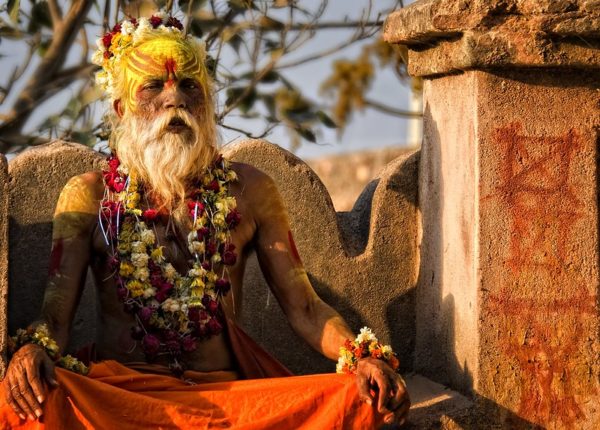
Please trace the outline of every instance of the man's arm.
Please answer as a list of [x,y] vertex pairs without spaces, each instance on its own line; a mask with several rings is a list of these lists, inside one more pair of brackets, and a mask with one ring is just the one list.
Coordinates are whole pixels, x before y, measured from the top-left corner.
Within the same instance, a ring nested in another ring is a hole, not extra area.
[[[62,353],[66,347],[72,320],[81,295],[91,253],[91,237],[98,210],[99,176],[93,172],[72,178],[61,192],[53,220],[53,235],[47,286],[45,291],[41,317],[30,326],[34,327],[45,323]],[[21,418],[27,416],[31,419],[42,414],[41,405],[45,399],[48,385],[55,386],[54,365],[42,347],[34,344],[27,344],[20,348],[11,359],[5,378],[7,401]]]
[[[297,250],[291,233],[287,211],[273,180],[266,175],[260,174],[251,190],[253,213],[257,225],[256,248],[258,260],[265,277],[294,330],[312,346],[329,358],[336,360],[339,356],[339,349],[347,339],[353,339],[355,336],[340,315],[320,299],[312,287]],[[386,414],[386,421],[403,422],[410,406],[408,395],[400,377],[381,360],[366,358],[359,361],[357,373],[357,381],[361,397],[368,403],[376,402],[380,412]],[[371,390],[376,392],[375,396],[371,395]]]

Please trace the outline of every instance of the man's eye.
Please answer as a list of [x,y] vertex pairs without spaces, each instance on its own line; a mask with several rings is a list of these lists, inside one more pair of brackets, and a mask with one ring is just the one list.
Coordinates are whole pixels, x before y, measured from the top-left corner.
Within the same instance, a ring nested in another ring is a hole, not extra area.
[[198,86],[195,82],[191,81],[191,82],[188,81],[183,84],[183,87],[189,89],[194,89],[198,88]]
[[162,88],[162,83],[156,82],[152,82],[147,84],[144,86],[144,89],[151,90],[156,90]]

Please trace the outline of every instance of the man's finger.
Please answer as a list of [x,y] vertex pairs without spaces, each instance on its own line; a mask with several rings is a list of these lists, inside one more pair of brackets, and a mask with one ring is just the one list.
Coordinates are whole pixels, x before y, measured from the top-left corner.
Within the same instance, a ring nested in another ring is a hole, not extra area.
[[11,387],[11,393],[15,401],[19,406],[27,417],[34,420],[35,415],[33,410],[30,406],[28,401],[24,396],[26,382],[22,379],[25,379],[19,374],[15,379],[16,383],[14,387]]
[[377,386],[378,390],[377,391],[377,405],[379,413],[383,413],[387,412],[386,405],[389,393],[390,387],[387,376],[379,369],[378,369],[373,372],[372,377],[373,381]]
[[[33,419],[41,415],[41,408],[35,397],[27,378],[28,372],[26,371],[22,371],[22,375],[18,379],[19,393],[21,397],[16,399],[22,408],[27,411],[28,415]],[[17,391],[15,388],[15,392]]]
[[32,365],[26,366],[27,376],[28,383],[34,398],[35,402],[32,406],[37,417],[41,416],[42,412],[42,408],[41,405],[44,400],[45,394],[45,388],[42,382],[40,375],[41,365],[42,363],[38,360],[34,360]]
[[55,370],[55,366],[52,362],[47,356],[43,361],[43,366],[44,374],[45,378],[49,385],[53,387],[57,387],[59,384],[57,380]]
[[393,411],[397,409],[401,404],[409,399],[408,393],[404,384],[404,382],[400,375],[393,375],[392,377],[391,384],[395,387],[392,393],[392,395],[388,402],[388,409]]
[[400,425],[404,424],[406,420],[411,404],[409,400],[407,400],[401,404],[399,408],[394,411],[395,418],[396,422]]
[[359,394],[360,399],[372,406],[373,398],[370,392],[370,386],[367,378],[361,375],[357,375],[357,383]]
[[13,391],[19,389],[18,385],[12,376],[8,375],[5,381],[5,397],[7,402],[19,417],[23,420],[25,420],[27,415],[16,401]]

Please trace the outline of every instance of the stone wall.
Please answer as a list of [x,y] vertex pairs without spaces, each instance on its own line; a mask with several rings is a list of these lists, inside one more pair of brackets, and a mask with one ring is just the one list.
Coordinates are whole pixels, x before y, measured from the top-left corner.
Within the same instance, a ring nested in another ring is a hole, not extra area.
[[[414,286],[416,279],[417,202],[416,175],[419,154],[406,154],[390,163],[365,189],[351,212],[336,214],[326,189],[312,170],[301,160],[275,145],[262,141],[246,141],[227,148],[226,155],[234,160],[252,164],[272,176],[277,183],[288,208],[297,245],[314,287],[323,298],[341,312],[355,330],[366,324],[373,328],[384,341],[393,343],[400,354],[405,369],[411,367],[415,339]],[[10,254],[8,272],[1,262],[7,246],[0,246],[0,293],[6,294],[8,281],[8,325],[0,325],[1,336],[27,325],[39,312],[47,271],[51,237],[51,219],[59,192],[70,177],[100,167],[100,155],[80,145],[62,142],[56,142],[23,153],[9,162],[8,176],[0,174],[0,189],[8,190],[0,201],[0,232],[7,226],[2,210],[4,201],[9,214],[8,249]],[[247,267],[244,290],[242,323],[252,336],[293,370],[302,373],[332,371],[333,364],[313,351],[292,333],[265,282],[253,255]],[[94,339],[96,313],[94,288],[89,279],[75,320],[70,348],[74,349]],[[6,240],[6,234],[0,234],[0,244]]]

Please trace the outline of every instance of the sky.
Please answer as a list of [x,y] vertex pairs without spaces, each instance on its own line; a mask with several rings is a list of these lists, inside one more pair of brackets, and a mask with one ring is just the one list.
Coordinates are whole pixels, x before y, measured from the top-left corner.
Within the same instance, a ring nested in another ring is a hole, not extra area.
[[[322,132],[317,135],[317,144],[305,142],[294,152],[302,158],[316,158],[332,154],[394,146],[413,145],[417,142],[407,142],[409,121],[421,121],[396,117],[370,110],[366,110],[355,115],[341,136],[336,130],[321,127]],[[332,55],[297,67],[286,69],[282,75],[299,87],[308,99],[318,100],[320,83],[324,81],[330,73],[332,61],[342,58],[354,59],[361,53],[362,43],[357,43]],[[377,69],[374,84],[369,94],[369,98],[398,109],[409,110],[410,91],[407,82],[401,82],[391,70]],[[300,49],[289,57],[291,61],[295,56],[300,58],[338,44],[348,39],[354,30],[326,30],[320,32]],[[330,0],[323,16],[323,21],[357,20],[364,12],[366,0]],[[0,50],[5,56],[0,58],[1,81],[3,85],[10,71],[23,54],[23,47],[8,40],[1,40]],[[266,139],[285,148],[290,150],[291,139],[288,131],[278,126]],[[233,142],[237,139],[246,137],[237,132],[222,129],[223,142]],[[54,97],[41,106],[41,111],[54,113],[59,103]],[[391,0],[374,0],[374,8],[380,10],[388,8],[395,3]],[[302,6],[308,9],[315,9],[321,0],[302,0]],[[41,115],[36,115],[27,123],[26,130],[33,129],[40,121]],[[62,100],[69,100],[75,90],[68,87],[58,97]],[[234,126],[242,123],[232,115],[227,118],[227,123]],[[10,97],[0,107],[0,114],[5,113],[11,102]],[[100,118],[105,107],[99,107],[93,111],[96,118]],[[78,61],[78,53],[74,52],[69,60],[73,62]],[[259,133],[263,127],[257,127],[252,131]],[[405,5],[413,1],[405,0]]]

